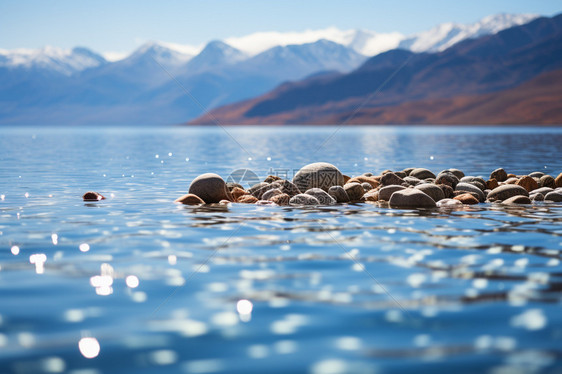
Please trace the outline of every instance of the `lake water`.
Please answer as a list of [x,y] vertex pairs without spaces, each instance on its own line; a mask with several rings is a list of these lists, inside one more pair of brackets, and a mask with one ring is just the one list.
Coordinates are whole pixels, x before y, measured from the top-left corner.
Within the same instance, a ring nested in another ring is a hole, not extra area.
[[[345,373],[426,372],[549,373],[562,372],[562,204],[547,203],[507,208],[486,203],[457,210],[390,210],[367,203],[304,209],[234,204],[223,208],[195,208],[173,204],[199,173],[214,172],[226,178],[236,169],[249,169],[261,178],[273,173],[288,178],[303,165],[317,161],[331,162],[350,175],[416,166],[438,171],[456,166],[468,175],[486,175],[499,166],[514,174],[542,171],[555,176],[562,171],[562,128],[509,128],[383,127],[377,128],[293,127],[285,128],[193,128],[143,129],[1,128],[0,141],[0,373],[301,373]],[[85,204],[80,196],[90,189],[106,195],[107,201]]]

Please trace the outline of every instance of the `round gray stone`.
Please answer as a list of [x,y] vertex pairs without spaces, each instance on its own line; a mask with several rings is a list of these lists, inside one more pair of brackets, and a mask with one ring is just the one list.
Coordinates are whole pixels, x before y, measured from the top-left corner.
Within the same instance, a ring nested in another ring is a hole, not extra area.
[[445,198],[444,192],[443,191],[439,186],[432,184],[422,184],[415,187],[414,188],[420,190],[425,193],[429,196],[436,202],[437,202]]
[[298,187],[300,191],[305,191],[311,188],[320,188],[327,192],[329,188],[335,185],[343,186],[344,182],[343,175],[337,167],[331,164],[323,162],[318,162],[307,165],[300,169],[295,175],[292,182]]
[[480,202],[482,202],[485,200],[485,196],[482,190],[478,187],[472,184],[463,182],[459,182],[461,183],[458,183],[455,189],[455,191],[460,191],[469,192],[473,193],[477,195]]
[[289,202],[290,205],[320,205],[320,202],[313,196],[305,194],[299,194],[292,197]]
[[557,191],[554,191],[547,193],[544,198],[545,201],[562,202],[562,193],[561,193]]
[[400,185],[405,182],[404,181],[404,180],[392,172],[388,172],[381,177],[381,185],[385,186],[392,185]]
[[423,192],[417,189],[413,188],[408,188],[403,190],[395,191],[390,198],[389,205],[394,208],[432,208],[436,207],[435,201],[429,196]]
[[498,187],[492,190],[487,196],[488,200],[493,201],[498,201],[496,200],[502,201],[514,196],[521,195],[525,196],[529,196],[528,192],[522,187],[518,185],[507,184]]
[[390,198],[394,192],[406,189],[406,187],[398,185],[392,185],[390,186],[386,186],[380,189],[379,192],[379,200],[384,200],[389,202]]
[[410,176],[420,179],[425,179],[430,178],[435,179],[435,174],[429,170],[424,168],[416,168],[409,173],[409,177]]
[[344,189],[348,196],[351,201],[360,201],[364,194],[365,194],[365,190],[363,188],[361,184],[354,182],[350,183],[348,183],[344,185]]
[[321,205],[332,205],[336,204],[336,200],[323,190],[319,188],[313,188],[308,190],[304,193],[307,195],[313,196],[318,200]]
[[507,180],[507,172],[502,168],[498,168],[491,173],[490,178],[491,179],[493,178],[497,180],[498,182],[502,182]]
[[333,186],[329,188],[328,193],[331,196],[338,202],[336,203],[346,203],[350,201],[349,197],[346,192],[342,186]]

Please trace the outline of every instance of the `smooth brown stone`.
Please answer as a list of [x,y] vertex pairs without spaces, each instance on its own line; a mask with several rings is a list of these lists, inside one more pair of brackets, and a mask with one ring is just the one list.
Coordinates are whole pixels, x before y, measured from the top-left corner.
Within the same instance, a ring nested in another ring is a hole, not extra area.
[[205,204],[205,203],[201,198],[196,195],[192,194],[187,194],[180,197],[173,202],[180,203],[181,203],[185,205],[198,205]]
[[520,195],[527,196],[529,195],[526,189],[520,186],[516,185],[507,184],[498,187],[492,190],[487,196],[488,200],[493,201],[499,200],[502,201],[514,196]]
[[555,179],[555,186],[558,187],[562,187],[562,173],[560,173]]
[[562,193],[556,190],[546,194],[544,198],[545,201],[562,202]]
[[278,180],[280,180],[282,179],[278,176],[269,175],[269,176],[265,178],[264,182],[267,183],[271,183]]
[[349,198],[352,202],[355,201],[361,201],[363,196],[366,193],[360,183],[347,183],[343,187]]
[[270,198],[270,201],[275,203],[280,206],[285,206],[289,205],[290,197],[288,194],[284,193],[273,196],[273,197]]
[[264,193],[263,194],[261,198],[263,200],[270,200],[271,202],[271,198],[276,195],[282,194],[283,192],[278,188],[274,188],[269,190]]
[[87,191],[82,197],[84,202],[85,201],[98,201],[103,200],[106,198],[104,196],[96,192],[92,191]]
[[379,181],[371,177],[362,176],[359,176],[351,178],[344,184],[353,183],[369,183],[373,189],[381,185]]
[[534,178],[527,176],[523,176],[522,178],[518,180],[516,184],[521,186],[523,187],[529,192],[533,190],[538,189],[538,184],[534,179]]
[[479,203],[479,200],[473,194],[469,193],[462,193],[462,194],[455,196],[453,199],[457,200],[466,205],[474,205]]
[[444,184],[438,184],[437,186],[441,188],[446,199],[447,198],[451,198],[455,196],[454,192],[455,192],[453,188],[451,186]]
[[432,184],[420,184],[413,188],[420,190],[425,193],[429,196],[436,202],[445,198],[445,195],[443,191],[439,186]]
[[404,184],[404,180],[392,172],[389,172],[382,175],[381,179],[381,183],[383,186],[396,185],[402,185],[403,182]]
[[505,204],[531,204],[531,200],[529,197],[521,195],[517,195],[503,201],[502,203]]
[[369,191],[363,195],[364,200],[366,201],[375,202],[379,200],[379,191],[377,190],[371,190]]
[[545,187],[556,188],[556,184],[555,180],[552,176],[548,175],[543,175],[539,180],[539,186],[541,187]]
[[389,186],[385,186],[381,188],[378,192],[379,201],[380,200],[382,200],[389,201],[391,197],[394,192],[406,189],[406,187],[398,185],[391,185]]
[[492,178],[487,181],[486,180],[486,185],[487,189],[493,190],[499,186],[498,181],[494,178]]
[[499,182],[503,182],[508,179],[508,176],[506,172],[503,168],[498,168],[491,173],[490,178],[491,179],[495,179]]
[[412,188],[406,188],[406,189],[397,191],[392,194],[389,201],[389,205],[392,207],[400,208],[404,207],[405,208],[409,207],[414,208],[435,208],[436,204],[434,200],[429,196],[423,192],[419,190]]
[[344,184],[352,178],[344,174],[343,176],[344,180]]
[[232,195],[234,201],[237,201],[239,197],[244,195],[248,194],[245,190],[238,187],[234,187],[231,191],[231,195]]
[[240,197],[239,198],[237,201],[238,203],[251,204],[255,204],[259,199],[252,195],[247,194],[249,195],[244,195]]
[[194,194],[201,198],[206,203],[217,203],[224,199],[229,200],[231,199],[225,182],[219,175],[212,173],[206,173],[197,177],[192,181],[188,191],[190,194]]
[[423,180],[429,178],[434,179],[436,178],[435,174],[429,170],[424,168],[417,168],[413,170],[407,175]]
[[504,180],[504,184],[516,184],[518,180],[518,178],[516,177],[509,177],[505,182]]

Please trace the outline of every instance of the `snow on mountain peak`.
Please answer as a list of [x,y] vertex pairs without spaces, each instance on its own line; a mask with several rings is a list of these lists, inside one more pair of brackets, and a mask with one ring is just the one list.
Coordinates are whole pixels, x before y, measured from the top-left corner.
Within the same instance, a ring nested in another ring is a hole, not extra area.
[[4,50],[0,49],[0,66],[12,68],[17,67],[49,69],[65,75],[70,75],[88,68],[95,67],[107,62],[102,56],[96,54],[90,50],[82,47],[71,49],[65,49],[49,46],[38,49],[26,49]]

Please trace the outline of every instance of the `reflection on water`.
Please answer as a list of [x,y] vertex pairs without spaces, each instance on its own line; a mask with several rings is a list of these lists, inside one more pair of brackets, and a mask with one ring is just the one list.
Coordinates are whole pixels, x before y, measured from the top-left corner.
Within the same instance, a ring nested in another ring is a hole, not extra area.
[[[559,311],[562,298],[562,204],[548,203],[514,207],[495,204],[426,210],[395,210],[366,203],[304,209],[247,205],[192,207],[175,205],[171,201],[186,191],[191,178],[210,170],[226,177],[232,170],[250,168],[262,179],[273,170],[293,170],[314,160],[335,162],[347,175],[416,166],[439,170],[458,166],[467,174],[480,175],[502,166],[515,173],[539,170],[558,175],[562,165],[555,151],[562,142],[561,130],[442,129],[342,129],[318,150],[335,128],[252,131],[245,129],[229,130],[250,153],[250,157],[218,129],[143,130],[134,134],[121,130],[81,133],[64,130],[7,130],[0,140],[0,371],[10,373],[122,373],[308,372],[313,373],[448,372],[554,372],[562,366],[562,317]],[[101,192],[108,200],[84,203],[80,196],[89,189]],[[499,152],[490,157],[490,148],[516,150],[520,152]]]

